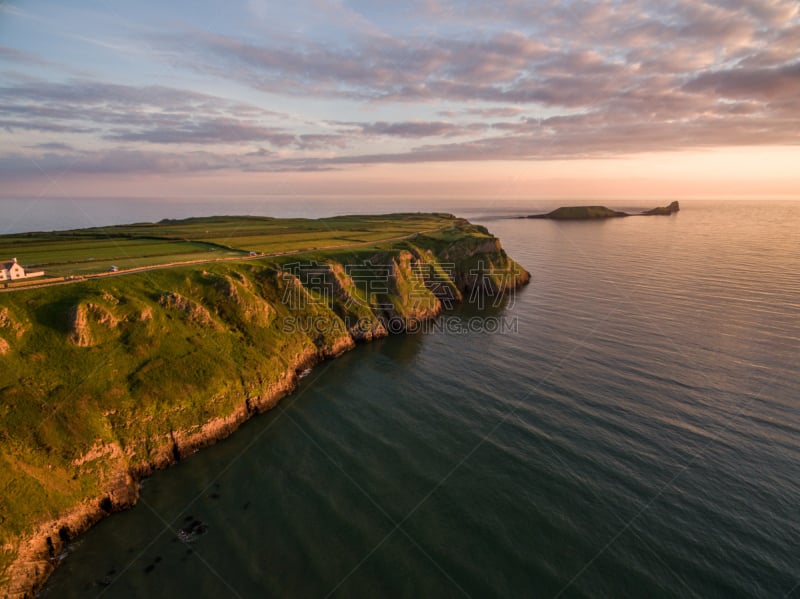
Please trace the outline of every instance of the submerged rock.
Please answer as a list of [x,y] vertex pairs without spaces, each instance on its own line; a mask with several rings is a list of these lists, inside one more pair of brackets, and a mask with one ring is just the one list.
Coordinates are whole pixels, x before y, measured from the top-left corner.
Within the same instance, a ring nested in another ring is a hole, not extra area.
[[195,542],[200,536],[202,536],[208,532],[208,525],[200,520],[195,519],[191,523],[177,531],[176,534],[179,540],[184,543],[187,544]]

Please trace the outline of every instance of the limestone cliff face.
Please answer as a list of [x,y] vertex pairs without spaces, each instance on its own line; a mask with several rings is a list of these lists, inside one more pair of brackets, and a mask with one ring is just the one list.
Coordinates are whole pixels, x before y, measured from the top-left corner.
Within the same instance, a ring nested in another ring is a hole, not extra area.
[[[137,500],[139,479],[227,436],[251,416],[271,408],[297,385],[299,372],[325,359],[336,356],[360,343],[398,332],[412,322],[431,318],[474,291],[506,289],[527,283],[530,275],[506,255],[499,242],[484,229],[456,220],[452,230],[415,238],[384,249],[310,259],[218,264],[203,270],[179,268],[48,290],[15,291],[16,307],[0,309],[0,354],[9,359],[17,345],[35,359],[15,362],[15,372],[0,380],[0,403],[12,411],[47,397],[64,422],[63,430],[49,422],[35,423],[31,432],[10,428],[0,421],[0,483],[33,477],[37,481],[54,480],[53,487],[34,491],[24,509],[0,495],[0,513],[27,521],[15,533],[0,529],[0,548],[13,557],[0,574],[0,597],[31,597],[49,577],[67,543],[106,515],[131,506]],[[30,389],[27,383],[46,368],[47,378]],[[76,376],[86,381],[79,393],[69,393]],[[15,445],[29,448],[24,457],[13,453]],[[38,325],[38,335],[23,335]],[[3,434],[12,441],[3,445]]]
[[159,301],[160,305],[174,312],[181,313],[191,323],[204,327],[216,328],[218,324],[205,307],[201,304],[176,292],[169,292],[162,295]]
[[111,309],[99,303],[83,302],[71,308],[69,319],[69,341],[73,344],[80,347],[90,347],[97,344],[102,336],[102,329],[112,330],[119,324],[119,320]]
[[12,349],[12,344],[17,344],[29,328],[28,324],[19,320],[6,306],[0,309],[0,357],[8,354]]

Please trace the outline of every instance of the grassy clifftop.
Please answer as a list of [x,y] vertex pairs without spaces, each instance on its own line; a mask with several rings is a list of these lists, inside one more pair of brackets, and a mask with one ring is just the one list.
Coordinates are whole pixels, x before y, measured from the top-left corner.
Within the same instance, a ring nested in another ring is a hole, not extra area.
[[122,270],[180,262],[227,259],[246,256],[251,252],[268,254],[326,249],[369,243],[449,226],[455,221],[453,215],[437,213],[426,214],[404,213],[403,214],[340,216],[318,219],[281,219],[251,216],[223,216],[195,218],[52,232],[34,232],[0,236],[0,260],[17,256],[21,264],[37,270],[43,269],[48,277],[81,276],[106,272],[112,265]]
[[483,228],[451,217],[443,227],[396,241],[356,247],[148,271],[124,276],[0,294],[0,552],[0,588],[10,596],[26,596],[45,580],[66,543],[108,513],[128,507],[137,499],[137,481],[154,469],[164,467],[229,434],[248,417],[271,407],[295,386],[298,371],[354,347],[355,342],[383,336],[415,320],[435,316],[451,301],[459,301],[475,287],[491,292],[524,284],[529,275],[505,254],[498,241]]

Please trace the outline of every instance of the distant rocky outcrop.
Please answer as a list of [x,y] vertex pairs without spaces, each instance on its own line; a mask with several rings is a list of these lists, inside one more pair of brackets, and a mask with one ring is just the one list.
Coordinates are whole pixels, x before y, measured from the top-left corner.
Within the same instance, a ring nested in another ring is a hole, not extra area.
[[670,215],[680,210],[678,201],[674,201],[667,206],[663,207],[659,207],[636,214],[632,214],[621,211],[616,211],[604,206],[583,206],[561,207],[546,214],[524,216],[519,218],[540,219],[567,220],[589,220],[622,217],[644,215]]
[[667,206],[663,207],[659,207],[646,211],[642,212],[642,215],[670,215],[679,211],[680,209],[678,201],[673,201]]
[[526,218],[539,218],[561,220],[573,220],[596,219],[629,216],[624,212],[612,210],[604,206],[574,206],[572,207],[561,207],[546,214],[540,215],[531,215]]

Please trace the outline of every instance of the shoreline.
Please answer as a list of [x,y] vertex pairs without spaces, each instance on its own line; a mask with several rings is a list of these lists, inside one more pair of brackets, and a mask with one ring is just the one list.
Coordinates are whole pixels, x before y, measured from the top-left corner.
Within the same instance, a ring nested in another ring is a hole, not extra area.
[[199,451],[229,437],[245,422],[276,407],[280,401],[296,390],[300,380],[299,372],[340,356],[359,345],[388,335],[378,335],[358,342],[350,336],[350,343],[345,342],[328,352],[320,350],[302,355],[284,372],[279,383],[272,385],[269,392],[257,398],[245,396],[235,411],[225,417],[213,419],[200,426],[200,431],[173,431],[156,450],[157,458],[114,473],[114,483],[104,494],[87,498],[56,519],[41,525],[31,534],[24,536],[20,543],[17,557],[8,569],[10,583],[3,596],[8,599],[29,599],[35,597],[44,587],[51,574],[67,556],[68,545],[107,517],[135,506],[140,494],[140,483],[157,471],[166,469],[190,457]]

